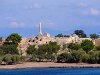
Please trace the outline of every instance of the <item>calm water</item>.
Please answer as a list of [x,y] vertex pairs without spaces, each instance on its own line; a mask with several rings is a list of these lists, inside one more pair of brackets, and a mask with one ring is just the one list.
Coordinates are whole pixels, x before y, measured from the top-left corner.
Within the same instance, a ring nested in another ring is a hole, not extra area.
[[34,68],[32,69],[20,69],[6,70],[0,70],[0,75],[100,75],[100,68],[35,68],[37,69]]

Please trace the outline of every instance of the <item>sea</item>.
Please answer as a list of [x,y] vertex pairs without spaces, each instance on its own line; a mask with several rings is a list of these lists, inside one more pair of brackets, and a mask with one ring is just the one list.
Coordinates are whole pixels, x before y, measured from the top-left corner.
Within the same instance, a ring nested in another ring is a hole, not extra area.
[[0,69],[0,75],[100,75],[100,68],[27,68],[25,69]]

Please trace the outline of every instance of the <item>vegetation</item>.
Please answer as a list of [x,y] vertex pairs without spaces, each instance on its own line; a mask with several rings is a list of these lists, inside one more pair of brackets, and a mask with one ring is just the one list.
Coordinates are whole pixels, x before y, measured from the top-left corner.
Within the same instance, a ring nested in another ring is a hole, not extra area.
[[93,49],[94,47],[94,45],[92,41],[90,40],[83,40],[81,44],[82,49],[86,51],[87,53]]
[[55,36],[56,37],[63,37],[63,34],[62,33]]
[[100,46],[98,45],[99,46],[95,46],[91,40],[83,40],[82,43],[78,44],[79,43],[71,43],[67,45],[64,45],[64,49],[67,47],[69,50],[65,52],[58,55],[57,58],[57,62],[64,63],[83,63],[81,62],[86,63],[90,63],[95,64],[96,63],[100,64]]
[[75,34],[79,36],[81,38],[86,38],[87,36],[84,32],[83,30],[75,30],[74,33]]
[[1,48],[3,52],[3,54],[13,54],[11,55],[15,54],[19,54],[19,52],[16,45],[3,45],[5,46],[1,46]]
[[90,38],[94,39],[94,40],[100,37],[98,36],[100,35],[98,35],[94,33],[95,34],[90,34]]
[[[18,46],[21,40],[21,36],[19,34],[15,33],[12,33],[14,34],[10,34],[6,39],[6,42],[10,42],[10,44],[6,44],[0,45],[0,63],[1,65],[4,61],[4,64],[10,65],[8,64],[17,64],[21,62],[28,61],[41,62],[54,61],[54,62],[56,61],[60,63],[94,63],[92,64],[96,63],[100,64],[100,46],[98,45],[96,46],[94,45],[92,40],[84,40],[80,43],[74,43],[64,44],[61,46],[60,44],[59,46],[57,42],[50,42],[47,44],[38,45],[38,46],[33,45],[29,45],[29,48],[28,46],[26,53],[27,51],[27,55],[26,57],[19,55]],[[83,30],[76,30],[74,33],[78,35],[79,37],[84,38],[86,37],[86,35]],[[99,37],[97,34],[91,34],[90,36],[93,40]],[[55,37],[70,37],[67,35],[59,34]],[[2,40],[2,38],[0,38],[1,42]]]
[[47,60],[52,61],[53,61],[55,57],[54,58],[54,54],[55,56],[60,48],[59,44],[58,46],[56,42],[51,42],[48,44],[39,45],[38,48],[34,48],[36,47],[34,45],[30,45],[27,50],[27,52],[29,55],[33,55],[32,56],[33,61],[45,61],[43,60],[49,61]]
[[[0,63],[1,65],[3,61],[4,62],[6,62],[2,64],[8,64],[8,65],[11,64],[15,64],[19,62],[20,60],[21,62],[20,58],[21,60],[21,56],[19,55],[18,46],[18,42],[19,44],[21,40],[21,36],[19,34],[15,33],[12,34],[11,34],[6,38],[6,42],[11,42],[6,44],[5,43],[2,45],[0,45]],[[0,38],[0,42],[2,42],[2,38]]]
[[72,50],[77,50],[81,48],[81,45],[77,43],[70,43],[69,45],[68,43],[68,48]]
[[32,55],[36,54],[36,49],[34,45],[29,45],[29,46],[27,50],[27,54],[31,55],[34,54]]
[[20,43],[22,37],[18,34],[17,33],[13,33],[9,35],[6,39],[6,41],[11,41],[12,43],[13,44],[18,45],[18,43]]
[[0,38],[0,42],[4,41],[3,40],[1,36]]
[[96,45],[98,46],[95,46],[95,50],[100,50],[100,45]]
[[61,33],[62,34],[58,34],[54,37],[70,37],[70,35],[64,35]]

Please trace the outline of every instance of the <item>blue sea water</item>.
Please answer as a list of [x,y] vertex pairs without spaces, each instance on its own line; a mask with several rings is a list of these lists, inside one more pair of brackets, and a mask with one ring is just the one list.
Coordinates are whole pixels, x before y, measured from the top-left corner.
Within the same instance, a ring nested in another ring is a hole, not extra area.
[[9,69],[11,70],[7,69],[1,69],[0,71],[0,75],[100,75],[100,68],[28,68],[26,69]]

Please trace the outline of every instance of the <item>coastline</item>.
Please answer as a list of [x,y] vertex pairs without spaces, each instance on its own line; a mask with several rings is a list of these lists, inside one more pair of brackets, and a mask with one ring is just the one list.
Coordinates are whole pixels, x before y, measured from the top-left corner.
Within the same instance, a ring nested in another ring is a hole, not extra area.
[[0,69],[17,69],[30,68],[100,68],[100,64],[93,64],[79,63],[61,63],[47,62],[24,62],[23,64],[9,65],[0,65]]

